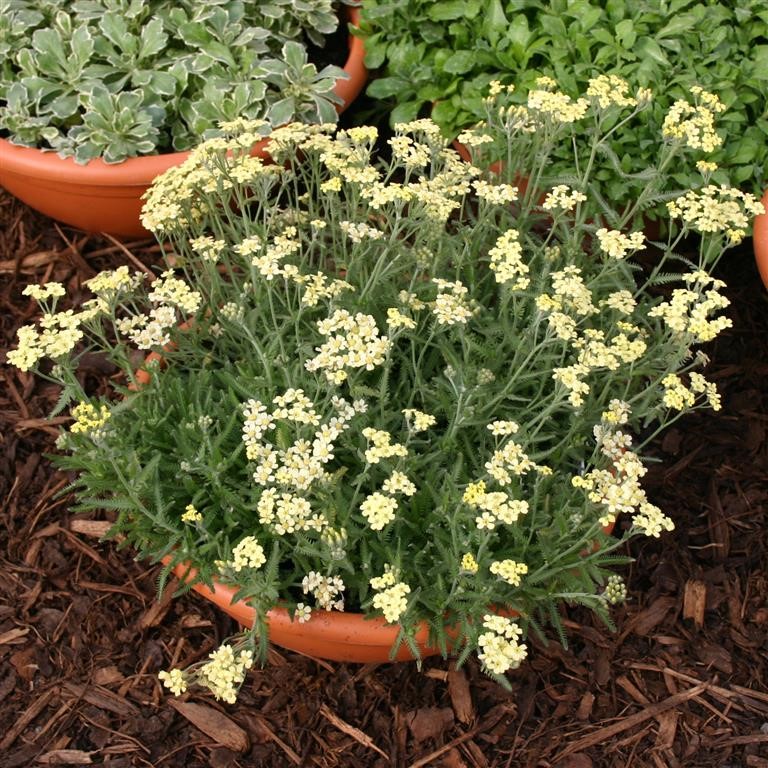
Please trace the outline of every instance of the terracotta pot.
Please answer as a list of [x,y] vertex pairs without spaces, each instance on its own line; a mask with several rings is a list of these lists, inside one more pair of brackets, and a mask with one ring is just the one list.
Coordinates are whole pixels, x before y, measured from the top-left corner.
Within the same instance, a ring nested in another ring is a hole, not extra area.
[[[61,158],[53,152],[18,146],[0,138],[0,185],[33,208],[50,217],[80,229],[130,237],[146,237],[151,234],[141,226],[139,216],[143,202],[140,198],[155,177],[187,159],[189,151],[131,158],[119,164],[106,164],[99,158],[80,166],[71,158]],[[350,78],[337,81],[334,91],[344,102],[336,108],[343,112],[362,90],[368,75],[364,63],[364,47],[361,38],[349,36],[349,57],[343,69]],[[360,9],[349,9],[349,19],[354,26],[360,25]],[[267,157],[265,140],[254,147],[254,155]]]
[[[334,661],[360,663],[391,661],[390,653],[400,630],[399,625],[388,625],[382,617],[367,617],[363,614],[333,611],[313,610],[310,620],[302,624],[292,620],[287,609],[273,608],[267,615],[270,642],[283,648],[315,657]],[[215,604],[244,627],[252,627],[255,616],[255,610],[243,601],[232,602],[236,589],[214,581],[213,591],[201,583],[195,584],[192,589]],[[423,657],[436,655],[441,652],[427,643],[429,631],[425,622],[418,627],[415,639]],[[174,567],[174,573],[180,578],[187,580],[193,579],[196,571],[183,564]],[[393,659],[399,661],[408,661],[416,659],[404,642]]]
[[[768,212],[766,213],[755,217],[753,228],[753,244],[757,266],[762,280],[766,288],[768,288]],[[768,191],[767,189],[762,198],[762,203],[768,211]]]
[[[368,617],[360,613],[329,611],[313,609],[310,619],[303,623],[292,620],[288,610],[274,607],[267,615],[270,642],[283,648],[317,658],[343,662],[360,663],[399,661],[411,661],[416,659],[406,643],[402,643],[393,659],[390,653],[400,631],[399,625],[390,625],[381,617]],[[196,583],[192,589],[213,603],[244,627],[252,628],[255,618],[255,610],[243,601],[232,602],[237,589],[220,583],[214,579],[212,589],[201,583]],[[440,649],[428,644],[429,630],[427,622],[420,622],[414,637],[422,658],[441,654]],[[187,582],[193,580],[197,571],[186,563],[181,563],[174,568],[175,575]],[[520,615],[514,610],[494,608],[496,612],[512,618]],[[447,635],[452,638],[459,634],[457,629],[446,627]],[[604,528],[605,534],[612,534],[614,523]],[[166,565],[171,559],[167,557],[162,560]],[[593,551],[599,546],[596,541]]]

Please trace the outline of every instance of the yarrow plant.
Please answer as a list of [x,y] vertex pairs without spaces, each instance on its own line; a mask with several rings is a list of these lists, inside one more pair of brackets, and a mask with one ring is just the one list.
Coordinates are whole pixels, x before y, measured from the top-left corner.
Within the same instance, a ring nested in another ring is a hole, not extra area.
[[[400,626],[398,640],[419,654],[414,635],[424,624],[442,653],[477,654],[486,671],[500,680],[527,657],[527,634],[563,633],[557,606],[564,602],[589,606],[610,624],[609,605],[625,598],[623,583],[610,574],[624,540],[673,530],[673,519],[649,501],[643,489],[643,446],[662,428],[690,409],[721,407],[716,387],[698,370],[704,357],[693,349],[729,325],[722,286],[710,271],[762,208],[750,195],[707,184],[671,197],[669,242],[650,245],[637,225],[644,207],[666,197],[668,168],[701,159],[693,129],[676,129],[694,113],[678,104],[658,142],[658,162],[632,209],[611,210],[593,180],[601,140],[642,116],[650,95],[600,86],[576,99],[545,80],[522,104],[495,83],[487,100],[488,120],[463,137],[475,162],[463,162],[429,120],[398,125],[389,164],[374,162],[375,128],[290,125],[272,132],[271,166],[248,154],[259,130],[246,121],[226,125],[227,136],[204,143],[181,165],[160,177],[149,192],[142,219],[173,255],[173,265],[151,282],[121,266],[86,283],[93,295],[79,310],[59,310],[64,290],[55,284],[27,288],[44,310],[40,323],[22,328],[10,362],[59,381],[75,422],[61,434],[61,466],[76,471],[82,508],[113,511],[113,532],[145,557],[195,567],[199,581],[231,584],[257,611],[254,629],[196,669],[163,672],[164,683],[176,694],[195,681],[230,702],[251,663],[266,654],[269,611],[279,604],[304,625],[329,612],[358,611]],[[99,349],[124,372],[114,399],[89,398],[74,375],[80,357]],[[576,133],[592,136],[592,152],[575,156],[568,179],[549,175],[549,154],[571,147]],[[693,111],[713,107],[701,126],[716,131],[714,96],[700,94]],[[677,254],[680,239],[693,232],[701,235],[695,258]],[[138,371],[136,359],[152,351]]]

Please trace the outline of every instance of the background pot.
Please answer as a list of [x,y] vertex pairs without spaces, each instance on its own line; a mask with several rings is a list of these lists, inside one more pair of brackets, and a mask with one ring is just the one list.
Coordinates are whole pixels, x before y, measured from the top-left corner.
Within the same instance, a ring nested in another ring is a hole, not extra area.
[[[756,216],[753,226],[753,244],[757,266],[764,285],[768,290],[768,213]],[[768,191],[767,189],[762,198],[762,203],[768,212]]]
[[[155,177],[187,159],[189,151],[131,158],[119,164],[107,164],[98,158],[80,166],[71,158],[61,158],[55,153],[14,145],[0,138],[0,185],[33,208],[52,218],[81,229],[130,237],[146,237],[151,234],[140,225],[141,197]],[[348,60],[343,68],[350,78],[337,81],[334,91],[344,102],[336,108],[343,112],[362,90],[368,75],[364,65],[364,47],[362,39],[350,36]],[[354,26],[359,24],[360,9],[349,9],[349,19]],[[255,156],[265,157],[266,140],[253,147]]]

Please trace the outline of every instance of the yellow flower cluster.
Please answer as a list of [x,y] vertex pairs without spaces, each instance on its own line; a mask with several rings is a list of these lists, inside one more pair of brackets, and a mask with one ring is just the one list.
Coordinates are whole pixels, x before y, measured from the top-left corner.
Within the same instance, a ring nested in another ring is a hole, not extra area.
[[199,255],[205,261],[212,263],[216,263],[227,245],[225,241],[220,239],[216,239],[207,235],[189,239],[189,244],[193,252]]
[[399,135],[389,139],[388,143],[392,149],[393,157],[404,166],[407,171],[422,168],[430,163],[431,155],[430,147],[426,146],[414,141],[411,137],[403,135]]
[[272,403],[276,407],[272,414],[273,419],[280,419],[302,424],[318,425],[320,420],[312,402],[305,394],[303,389],[288,388],[282,395],[278,395],[273,398]]
[[[718,310],[726,308],[731,302],[716,290],[725,284],[712,278],[704,272],[698,271],[684,277],[687,283],[695,288],[677,289],[673,290],[670,300],[661,303],[647,312],[649,317],[661,317],[670,329],[680,334],[690,334],[695,342],[704,342],[712,340],[723,330],[732,326],[732,320],[724,316],[710,318],[710,315]],[[712,287],[704,291],[710,284]]]
[[421,137],[430,147],[443,147],[446,141],[436,123],[430,119],[423,118],[403,123],[399,123],[394,126],[395,131],[400,134],[407,133],[413,134]]
[[702,375],[696,372],[690,372],[689,377],[691,390],[695,393],[699,394],[703,394],[706,398],[710,407],[715,411],[720,411],[722,406],[721,397],[717,390],[717,386],[714,382],[710,382]]
[[635,107],[638,103],[637,98],[629,95],[629,83],[616,75],[600,75],[589,80],[586,95],[596,100],[600,108],[605,109],[612,106],[627,107]]
[[609,256],[616,259],[622,259],[630,252],[634,252],[645,248],[645,237],[642,232],[636,232],[626,235],[619,231],[600,228],[596,233],[601,250]]
[[[334,396],[331,401],[334,414],[326,423],[322,424],[313,404],[301,389],[290,388],[273,399],[275,409],[270,413],[264,404],[252,398],[243,405],[244,419],[242,438],[246,448],[246,458],[257,463],[252,479],[261,486],[277,486],[302,492],[307,490],[313,483],[328,478],[324,466],[334,458],[334,441],[348,428],[349,422],[357,413],[365,412],[367,406],[364,400],[357,400],[351,405],[343,398]],[[274,508],[277,503],[277,522],[274,529],[281,534],[295,530],[320,530],[328,523],[323,515],[312,515],[307,503],[303,498],[285,494],[276,502],[276,496],[265,491],[260,499],[259,506],[262,522],[272,523],[275,515]],[[262,442],[267,431],[275,428],[277,420],[301,426],[313,426],[312,442],[300,436],[285,449],[276,449],[269,443]]]
[[196,682],[208,688],[214,695],[217,700],[222,700],[228,703],[235,703],[240,686],[245,678],[246,671],[253,666],[253,652],[248,650],[243,650],[236,654],[233,648],[229,644],[224,644],[209,655],[210,661],[201,667],[198,673]]
[[454,186],[449,178],[442,178],[438,176],[431,179],[424,178],[414,183],[409,184],[407,188],[414,202],[418,202],[423,211],[424,215],[436,225],[443,225],[450,216],[453,211],[459,208],[461,204],[455,197],[463,193],[468,184]]
[[[458,135],[457,140],[460,144],[468,147],[475,148],[487,144],[493,143],[494,140],[492,136],[474,131],[464,131]],[[482,128],[482,126],[478,126],[478,128]]]
[[[644,340],[640,338],[630,339],[626,332],[621,332],[611,338],[609,343],[605,342],[605,332],[595,329],[587,329],[582,337],[573,341],[572,345],[573,349],[578,350],[577,363],[590,369],[605,368],[609,370],[617,370],[622,362],[629,363],[636,361],[645,353],[647,346]],[[636,333],[640,330],[632,327]]]
[[409,430],[413,432],[418,432],[425,431],[436,424],[436,418],[432,415],[413,408],[409,409],[403,409],[402,413],[404,414]]
[[172,306],[166,305],[161,305],[150,310],[148,315],[141,314],[118,320],[116,324],[118,332],[128,336],[138,349],[147,350],[167,345],[170,341],[170,335],[169,330],[177,325],[176,309]]
[[674,530],[674,523],[670,518],[663,514],[661,510],[651,503],[646,502],[641,504],[639,510],[633,517],[633,524],[638,527],[643,534],[650,537],[658,538],[662,531],[670,531]]
[[485,464],[485,468],[492,477],[501,485],[506,485],[512,482],[512,475],[521,476],[532,470],[536,470],[539,474],[547,475],[551,474],[551,469],[537,464],[530,459],[524,451],[521,445],[513,441],[509,441],[493,453],[491,459]]
[[69,353],[83,337],[83,333],[79,326],[83,317],[69,310],[65,312],[54,314],[45,313],[39,323],[41,332],[31,325],[20,327],[17,334],[18,342],[17,349],[8,352],[6,358],[8,362],[22,371],[27,371],[34,367],[40,360],[46,357],[55,360]]
[[514,434],[519,431],[519,426],[516,422],[508,420],[496,420],[487,425],[487,429],[495,436],[505,436]]
[[76,419],[70,428],[70,432],[77,434],[85,434],[97,437],[103,427],[111,417],[111,413],[106,405],[101,405],[98,409],[92,404],[85,402],[81,402],[72,409],[72,416]]
[[549,90],[550,83],[543,83],[549,88],[529,91],[527,99],[527,105],[528,109],[552,120],[557,123],[566,124],[573,123],[582,118],[586,114],[589,104],[588,99],[580,98],[575,101],[569,96],[561,92]]
[[411,592],[410,586],[403,582],[398,582],[377,593],[374,597],[372,603],[374,608],[380,610],[384,614],[385,620],[389,623],[395,623],[400,619],[407,609],[408,603],[406,596]]
[[368,495],[361,505],[360,509],[362,514],[368,522],[369,526],[372,530],[379,531],[395,519],[397,508],[397,502],[393,497],[377,492]]
[[266,561],[263,547],[258,543],[256,538],[252,536],[246,536],[235,547],[232,552],[232,561],[227,564],[236,572],[240,572],[243,568],[259,569]]
[[490,261],[490,269],[494,272],[496,281],[503,284],[510,283],[513,290],[525,290],[530,283],[528,265],[522,261],[522,247],[519,241],[519,233],[513,229],[509,229],[498,238],[493,248],[489,251]]
[[326,577],[315,571],[311,571],[302,579],[302,589],[304,594],[313,594],[319,608],[328,611],[334,610],[344,611],[344,599],[342,593],[346,590],[342,579],[337,576],[330,576]]
[[153,289],[148,295],[149,300],[156,304],[170,305],[178,308],[188,314],[195,313],[201,305],[202,297],[200,293],[191,289],[185,282],[175,277],[172,271],[168,270],[162,274],[152,285]]
[[366,462],[370,464],[378,464],[382,459],[397,456],[402,457],[407,456],[407,450],[405,446],[399,443],[392,443],[390,433],[370,427],[366,427],[362,432],[369,444],[366,450],[365,455]]
[[270,526],[280,536],[297,532],[316,531],[321,532],[327,525],[327,519],[323,514],[313,513],[310,503],[307,499],[290,493],[283,493],[278,496],[276,489],[267,487],[262,493],[257,504],[257,509],[260,523]]
[[699,190],[690,190],[683,195],[667,203],[667,209],[672,217],[681,219],[689,226],[701,233],[714,232],[724,233],[731,244],[738,244],[743,239],[749,226],[751,217],[765,213],[765,207],[752,195],[731,187],[720,187],[713,185],[708,185]]
[[479,565],[476,560],[474,556],[470,553],[465,553],[461,560],[460,567],[461,571],[468,573],[473,574],[477,573],[479,569]]
[[185,509],[184,513],[182,513],[181,518],[182,522],[200,522],[203,518],[202,514],[199,512],[193,504],[188,504]]
[[523,500],[512,499],[505,493],[501,491],[491,492],[485,492],[485,483],[481,482],[470,484],[463,495],[463,501],[473,508],[480,510],[480,514],[474,519],[479,530],[493,530],[497,524],[505,524],[510,525],[515,523],[521,515],[525,515],[530,510],[527,502]]
[[602,423],[594,426],[593,433],[597,443],[602,453],[613,460],[618,460],[632,445],[632,440],[630,435],[626,434],[620,430],[614,430],[614,424],[610,421],[605,421],[601,419]]
[[519,641],[523,634],[522,630],[516,623],[505,617],[488,613],[484,618],[483,626],[487,631],[481,634],[478,639],[478,645],[481,651],[477,656],[486,669],[492,673],[499,675],[503,674],[509,670],[517,668],[527,656],[527,646]]
[[702,160],[696,161],[696,167],[703,175],[707,175],[716,171],[719,167],[716,163],[708,161]]
[[[363,368],[370,370],[383,363],[391,345],[388,337],[379,335],[375,320],[372,316],[360,313],[353,316],[346,310],[335,310],[332,316],[317,323],[318,331],[324,336],[330,336],[327,342],[316,348],[317,356],[305,362],[305,368],[311,372],[323,370],[328,380],[335,384],[339,384],[346,380],[348,375],[344,368]],[[344,333],[334,333],[340,330]]]
[[376,127],[372,126],[359,126],[352,127],[343,132],[354,144],[361,144],[366,145],[370,150],[378,137],[378,131]]
[[266,431],[274,428],[275,424],[265,405],[256,399],[250,399],[243,405],[244,419],[242,438],[246,446],[246,456],[250,461],[260,457],[259,447],[261,439]]
[[270,140],[269,151],[273,159],[279,159],[285,156],[293,155],[304,145],[318,140],[322,143],[326,139],[326,135],[334,132],[336,126],[332,124],[311,125],[300,123],[291,123],[270,131],[269,136]]
[[481,480],[477,482],[468,484],[462,497],[463,501],[471,506],[477,506],[484,497],[486,492],[486,482]]
[[360,189],[360,196],[366,200],[371,209],[375,211],[395,203],[403,204],[413,199],[414,195],[412,190],[400,184],[393,182],[387,183],[375,182]]
[[127,266],[121,266],[114,270],[105,270],[85,282],[86,286],[98,297],[109,303],[113,302],[118,296],[134,291],[145,280],[145,275],[139,271],[131,274]]
[[178,696],[187,691],[187,682],[183,671],[179,669],[174,669],[170,671],[163,670],[158,673],[158,678],[163,684],[167,688],[175,695]]
[[618,514],[624,513],[633,514],[633,522],[645,535],[658,536],[661,530],[672,530],[674,526],[671,520],[656,507],[649,502],[640,481],[647,471],[638,456],[631,451],[631,437],[620,432],[611,435],[611,431],[606,429],[597,429],[596,433],[603,453],[611,458],[611,469],[594,470],[586,474],[572,477],[571,482],[574,487],[586,489],[588,500],[603,507],[599,523],[606,527],[614,522]]
[[473,181],[472,185],[478,198],[494,205],[502,205],[514,201],[518,199],[518,188],[508,184],[493,184],[485,180],[478,179]]
[[516,587],[520,585],[522,576],[528,573],[528,567],[526,564],[517,562],[511,559],[507,559],[500,561],[494,561],[489,568],[491,573],[498,576],[511,585]]
[[565,387],[569,392],[569,401],[574,408],[578,408],[582,406],[584,402],[584,396],[589,394],[590,389],[588,384],[583,379],[589,374],[590,368],[583,364],[578,363],[570,366],[560,367],[554,368],[552,378],[558,383]]
[[[235,245],[233,249],[235,253],[245,257],[251,257],[261,252],[264,247],[264,241],[261,236],[255,234],[247,237]],[[294,251],[290,250],[284,255],[289,255]],[[301,246],[297,240],[296,244],[297,248]]]
[[591,292],[583,280],[581,269],[572,264],[561,270],[552,273],[552,283],[555,294],[555,300],[558,309],[563,308],[569,309],[578,316],[585,316],[596,313],[597,309],[593,303]]
[[433,311],[439,325],[447,325],[466,324],[472,313],[466,301],[468,290],[460,281],[452,282],[436,278],[431,281],[438,286],[438,292],[435,302]]
[[402,327],[408,329],[414,329],[416,326],[416,322],[410,317],[401,312],[398,308],[391,307],[387,309],[387,327],[394,328]]
[[[182,230],[201,217],[210,207],[205,199],[208,194],[214,195],[232,187],[233,180],[243,184],[271,180],[283,173],[283,167],[278,163],[265,165],[261,159],[249,156],[251,147],[263,138],[269,128],[264,121],[251,121],[246,125],[245,121],[238,124],[238,135],[230,139],[216,138],[204,142],[191,151],[187,159],[182,163],[169,169],[156,179],[144,196],[146,201],[141,213],[141,222],[144,227],[157,234]],[[270,134],[270,153],[277,154],[281,135],[276,130]],[[228,152],[230,156],[228,161],[223,160]]]
[[680,140],[687,146],[694,149],[699,149],[710,153],[722,145],[722,138],[716,133],[714,125],[715,115],[725,110],[725,107],[715,95],[704,90],[700,87],[695,86],[690,90],[696,98],[697,103],[691,104],[684,100],[675,101],[665,117],[662,129],[662,136]]
[[301,242],[298,238],[298,230],[293,226],[287,226],[283,232],[275,236],[272,242],[267,244],[265,252],[261,255],[255,255],[263,246],[260,238],[256,236],[247,239],[235,246],[234,250],[244,256],[252,255],[251,263],[265,279],[269,281],[286,272],[280,266],[280,261],[301,250]]
[[[65,295],[66,291],[63,285],[57,282],[50,282],[42,286],[35,284],[27,285],[22,292],[22,295],[33,297],[37,302],[42,302],[50,298],[59,298]],[[86,281],[87,286],[91,281]],[[123,269],[127,269],[125,266]]]
[[607,424],[618,425],[622,425],[627,423],[629,415],[631,411],[629,404],[624,401],[617,399],[612,399],[609,403],[609,408],[601,414],[601,421]]
[[[334,299],[344,291],[354,290],[353,286],[344,280],[336,279],[329,281],[326,275],[321,272],[309,275],[301,275],[297,274],[292,278],[296,284],[304,286],[301,302],[304,306],[316,306],[321,299]],[[288,268],[293,265],[286,265],[282,271],[285,276],[290,277],[293,270]]]
[[413,496],[416,492],[416,487],[412,481],[403,473],[395,470],[383,483],[382,490],[386,493],[393,495],[397,493],[401,493],[407,496]]
[[631,315],[638,304],[629,290],[620,290],[611,293],[604,299],[600,301],[600,306],[604,306],[613,309],[618,312],[625,315]]
[[[547,318],[548,325],[557,338],[565,341],[578,339],[578,325],[576,320],[571,316],[559,311],[553,311]],[[550,297],[546,295],[537,297],[537,307],[545,312],[552,305],[561,306],[561,301],[550,302]]]
[[369,583],[374,590],[380,591],[394,585],[397,581],[399,577],[399,570],[390,564],[386,564],[384,567],[384,573],[380,576],[371,578]]
[[703,375],[692,371],[689,375],[690,383],[690,388],[686,387],[681,378],[675,374],[668,374],[661,382],[664,389],[663,404],[669,408],[681,411],[694,406],[697,394],[703,394],[706,398],[710,407],[716,411],[721,409],[721,398],[715,383],[707,381]]
[[693,406],[695,402],[695,394],[687,388],[678,375],[674,374],[669,374],[661,381],[664,388],[663,402],[666,407],[681,411]]
[[339,227],[349,238],[353,243],[359,243],[366,239],[371,240],[381,240],[385,235],[382,231],[362,222],[358,223],[347,221],[340,221]]
[[541,208],[545,210],[568,212],[574,209],[578,203],[586,201],[587,197],[581,192],[573,190],[565,184],[561,184],[554,187],[546,196]]

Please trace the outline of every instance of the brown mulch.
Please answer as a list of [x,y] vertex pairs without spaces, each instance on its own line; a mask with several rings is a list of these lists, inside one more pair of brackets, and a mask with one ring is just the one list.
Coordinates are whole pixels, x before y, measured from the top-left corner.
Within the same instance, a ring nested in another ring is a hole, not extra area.
[[[653,448],[661,463],[653,467],[647,482],[648,494],[676,520],[675,533],[631,546],[636,561],[626,569],[630,600],[615,613],[617,631],[611,634],[587,612],[565,609],[570,647],[534,645],[528,663],[509,676],[513,691],[508,693],[482,674],[472,660],[459,672],[440,659],[416,664],[350,665],[322,662],[275,648],[267,667],[250,673],[237,705],[223,705],[197,690],[178,700],[166,694],[157,681],[157,670],[200,660],[234,629],[233,624],[196,595],[155,602],[155,571],[134,562],[131,553],[99,540],[99,525],[71,512],[65,479],[43,455],[53,449],[57,426],[45,420],[56,400],[56,388],[2,365],[0,395],[0,561],[0,767],[103,765],[118,768],[341,766],[479,768],[664,768],[768,768],[768,542],[766,514],[768,507],[768,297],[760,284],[748,242],[728,256],[720,271],[729,286],[734,327],[706,351],[713,357],[708,373],[723,391],[723,411],[695,413],[680,420]],[[35,314],[34,304],[20,294],[27,282],[59,279],[74,287],[97,270],[126,263],[153,263],[159,254],[149,241],[122,244],[55,225],[0,191],[0,321],[5,351],[14,345],[15,330]],[[107,374],[93,369],[95,386]]]

